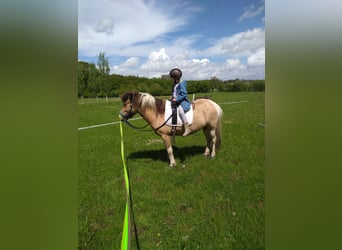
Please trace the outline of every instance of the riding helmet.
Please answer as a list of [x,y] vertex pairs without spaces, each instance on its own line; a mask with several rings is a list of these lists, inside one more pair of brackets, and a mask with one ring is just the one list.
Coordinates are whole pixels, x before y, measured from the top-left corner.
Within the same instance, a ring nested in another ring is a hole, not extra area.
[[182,76],[182,71],[178,68],[173,68],[169,73],[169,77],[174,78],[172,79],[179,80]]

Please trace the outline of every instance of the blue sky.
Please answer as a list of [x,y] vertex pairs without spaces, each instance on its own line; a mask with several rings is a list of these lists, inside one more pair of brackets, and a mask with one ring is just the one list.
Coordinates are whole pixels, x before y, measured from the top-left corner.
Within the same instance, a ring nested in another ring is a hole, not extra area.
[[167,74],[171,68],[176,67],[182,68],[184,79],[209,79],[214,76],[220,79],[225,80],[238,78],[243,79],[265,79],[265,0],[191,0],[187,1],[169,0],[99,0],[95,1],[85,0],[79,0],[78,27],[78,56],[79,60],[96,63],[98,54],[104,52],[109,61],[111,73],[126,75],[132,75],[150,77],[159,77],[163,74]]

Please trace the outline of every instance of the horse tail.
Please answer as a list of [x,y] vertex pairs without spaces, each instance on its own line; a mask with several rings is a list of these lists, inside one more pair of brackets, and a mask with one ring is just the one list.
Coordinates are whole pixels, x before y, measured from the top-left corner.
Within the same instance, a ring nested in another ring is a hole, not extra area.
[[217,149],[219,149],[221,144],[221,134],[222,126],[221,122],[222,120],[223,112],[219,105],[218,106],[215,102],[216,105],[215,105],[217,109],[218,113],[218,117],[215,131],[216,136],[216,140],[215,147]]

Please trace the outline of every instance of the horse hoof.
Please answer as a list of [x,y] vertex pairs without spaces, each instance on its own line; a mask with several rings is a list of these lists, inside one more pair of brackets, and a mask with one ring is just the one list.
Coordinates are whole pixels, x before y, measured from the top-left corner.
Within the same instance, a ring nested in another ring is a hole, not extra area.
[[175,164],[177,163],[170,163],[169,166],[171,168],[177,165]]
[[208,154],[204,154],[204,156],[208,159],[212,159],[216,156],[215,155],[213,156]]

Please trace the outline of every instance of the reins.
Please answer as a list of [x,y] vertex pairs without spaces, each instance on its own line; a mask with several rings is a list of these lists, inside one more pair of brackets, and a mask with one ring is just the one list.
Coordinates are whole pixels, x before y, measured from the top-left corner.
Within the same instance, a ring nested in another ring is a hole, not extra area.
[[146,132],[151,130],[142,130],[145,128],[149,125],[148,123],[145,125],[141,127],[138,127],[134,125],[129,122],[128,121],[127,119],[123,119],[123,120],[127,125],[136,130],[140,131],[144,131]]
[[[130,123],[127,119],[123,119],[123,120],[127,125],[136,130],[146,132],[152,131],[150,129],[146,129],[145,131],[144,127],[145,128],[149,125],[148,123],[145,125],[141,127],[138,127]],[[162,127],[166,125],[167,122],[171,119],[172,115],[173,114],[171,114],[164,123],[160,125],[160,126],[156,128],[152,128],[153,131],[157,131],[158,130]]]

